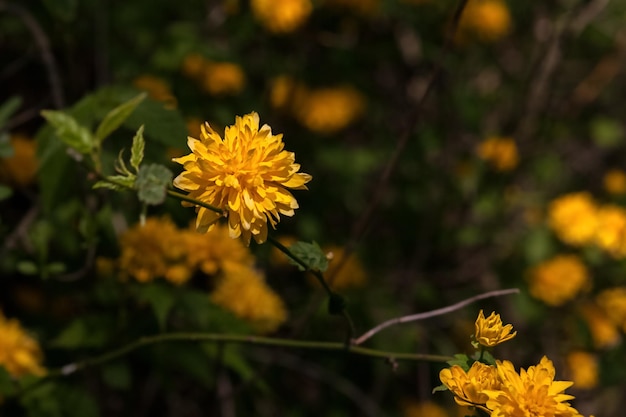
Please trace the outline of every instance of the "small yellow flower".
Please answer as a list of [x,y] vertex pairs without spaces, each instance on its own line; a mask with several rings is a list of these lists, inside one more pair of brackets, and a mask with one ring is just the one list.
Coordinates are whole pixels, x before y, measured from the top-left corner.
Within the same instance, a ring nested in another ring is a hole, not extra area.
[[603,310],[609,318],[615,325],[621,327],[625,333],[626,331],[626,287],[614,287],[616,288],[605,289],[596,296],[596,302]]
[[603,185],[605,190],[609,193],[615,195],[622,195],[626,193],[626,173],[622,170],[616,169],[612,169],[605,173],[603,180]]
[[[259,126],[259,115],[254,112],[242,117],[237,117],[234,125],[227,127],[223,139],[206,123],[202,127],[202,133],[199,139],[189,137],[187,142],[192,153],[173,160],[184,166],[184,171],[173,180],[176,187],[189,192],[190,197],[226,211],[231,238],[243,237],[247,246],[252,236],[258,244],[264,242],[268,236],[268,220],[274,229],[280,218],[280,214],[292,217],[299,204],[287,189],[307,189],[305,185],[311,180],[311,175],[299,173],[300,165],[295,163],[295,157],[293,153],[284,150],[282,134],[273,135],[268,125]],[[203,207],[197,207],[198,216],[196,222],[197,230],[204,232],[211,228],[220,217],[220,214]],[[183,203],[188,206],[193,204]]]
[[495,170],[503,172],[510,171],[516,167],[518,163],[518,154],[517,147],[514,140],[512,138],[502,137],[492,137],[485,140],[478,145],[477,153],[480,158],[490,164]]
[[418,402],[413,400],[407,400],[402,405],[402,417],[449,417],[449,413],[444,408],[437,404],[431,401]]
[[269,95],[269,101],[272,107],[278,109],[290,109],[290,106],[294,103],[300,102],[305,96],[307,92],[306,87],[292,78],[286,75],[282,75],[275,78],[271,81]]
[[280,297],[267,285],[262,276],[249,266],[233,263],[225,263],[223,270],[223,276],[210,296],[213,302],[232,312],[237,316],[249,322],[259,333],[267,333],[275,331],[287,319],[287,311]]
[[489,397],[483,392],[486,390],[498,390],[501,384],[498,378],[496,367],[484,364],[480,362],[474,362],[467,373],[461,367],[457,365],[441,370],[439,376],[441,381],[454,395],[454,400],[458,405],[484,408]]
[[319,133],[328,134],[336,132],[344,128],[356,120],[362,114],[365,109],[365,99],[358,91],[350,87],[320,88],[318,89],[310,90],[296,101],[295,108],[295,116],[298,121],[310,130]]
[[509,33],[512,26],[510,12],[504,1],[500,0],[470,0],[467,4],[464,10],[459,23],[459,30],[461,34],[465,33],[475,36],[480,40],[486,42],[493,42],[499,40]]
[[202,85],[206,92],[213,96],[234,95],[238,94],[244,89],[246,81],[246,77],[241,67],[234,63],[228,62],[207,62],[203,69],[202,78]]
[[518,333],[516,332],[512,332],[512,324],[503,325],[500,315],[494,312],[487,318],[485,318],[482,308],[475,323],[475,332],[474,339],[479,344],[486,347],[493,347],[511,339]]
[[597,227],[597,208],[595,203],[590,194],[586,192],[578,192],[564,195],[552,201],[549,206],[548,211],[548,221],[549,225],[559,238],[564,242],[571,245],[578,246],[588,244],[594,241]]
[[[351,288],[355,288],[363,286],[367,281],[367,274],[358,257],[353,253],[346,259],[342,261],[344,257],[345,249],[337,246],[332,246],[325,249],[329,261],[329,265],[325,275],[328,277],[328,284],[334,289],[339,291]],[[339,264],[341,261],[343,265]]]
[[621,339],[620,333],[616,326],[602,310],[596,305],[592,303],[587,303],[580,307],[581,315],[586,322],[592,337],[595,347],[599,349],[610,348],[617,345]]
[[582,351],[572,351],[567,355],[566,360],[569,375],[570,375],[575,387],[579,389],[591,389],[597,386],[599,379],[599,366],[597,356],[591,353]]
[[177,101],[172,92],[168,83],[163,79],[159,77],[147,74],[144,74],[134,79],[133,84],[136,88],[147,92],[152,99],[164,103],[165,107],[172,109],[177,107]]
[[528,277],[529,281],[529,290],[531,295],[536,298],[551,306],[558,306],[562,305],[576,297],[581,291],[589,289],[591,282],[587,269],[582,261],[575,255],[558,255],[532,268]]
[[311,0],[251,0],[251,5],[252,11],[256,19],[269,31],[275,33],[280,34],[292,32],[302,25],[308,18],[312,11],[313,7]]
[[622,258],[626,257],[626,211],[621,207],[614,205],[606,205],[601,207],[597,212],[597,226],[595,234],[595,241],[598,246],[609,253],[616,258]]
[[29,336],[16,319],[7,319],[1,311],[0,313],[0,363],[7,371],[11,375],[16,378],[26,375],[34,375],[41,376],[46,373],[45,368],[42,366],[43,356],[42,350],[36,340]]
[[36,142],[25,136],[16,134],[10,136],[10,143],[13,149],[13,155],[7,158],[0,158],[0,181],[9,184],[21,187],[25,187],[30,185],[34,182],[38,168],[38,163],[36,155]]

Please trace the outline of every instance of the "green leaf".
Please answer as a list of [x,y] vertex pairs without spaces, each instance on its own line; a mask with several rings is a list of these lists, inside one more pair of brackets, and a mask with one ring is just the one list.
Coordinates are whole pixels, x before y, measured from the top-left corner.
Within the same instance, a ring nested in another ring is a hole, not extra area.
[[139,166],[143,159],[144,155],[145,141],[143,136],[144,126],[145,125],[141,125],[133,139],[133,145],[132,143],[130,163],[137,173],[139,170]]
[[451,366],[457,365],[459,366],[464,370],[467,372],[470,369],[471,365],[474,361],[469,358],[466,354],[455,354],[453,359],[446,362]]
[[139,295],[142,300],[147,302],[151,305],[158,322],[160,328],[163,332],[166,328],[167,318],[175,303],[174,295],[171,287],[158,283],[141,285]]
[[96,130],[95,137],[97,142],[100,143],[114,131],[124,123],[137,107],[145,98],[147,94],[146,93],[142,93],[123,103],[110,111],[100,123]]
[[21,274],[26,275],[36,275],[39,273],[39,269],[37,265],[32,261],[25,260],[17,263],[17,269]]
[[130,176],[112,175],[106,177],[109,181],[102,180],[95,183],[92,188],[95,189],[100,188],[104,188],[113,190],[118,191],[123,191],[134,188],[135,180],[135,176]]
[[619,121],[605,117],[598,117],[591,122],[590,129],[591,138],[600,148],[609,148],[617,146],[624,138],[624,129]]
[[476,351],[472,357],[473,360],[482,362],[483,363],[489,365],[495,365],[496,361],[492,354],[489,351],[486,350],[482,351]]
[[[317,243],[315,242],[310,243],[299,241],[288,248],[293,254],[299,258],[312,270],[318,270],[322,272],[326,271],[328,267],[328,260],[326,255]],[[306,270],[304,267],[292,259],[288,258],[291,263],[298,267],[302,271]]]
[[436,392],[444,391],[448,391],[448,387],[445,385],[443,384],[433,388],[434,389],[430,392],[433,394]]
[[0,107],[0,130],[2,129],[8,120],[15,111],[20,107],[22,103],[22,98],[15,96],[6,100]]
[[90,316],[82,317],[73,321],[50,343],[52,347],[63,349],[90,348],[100,348],[109,340],[110,332],[113,327],[111,319],[105,316],[91,315]]
[[138,190],[138,196],[140,201],[147,204],[156,205],[161,204],[165,199],[168,186],[171,184],[173,178],[173,174],[169,169],[162,165],[154,164],[142,165],[138,173],[137,178],[135,183]]
[[83,154],[87,154],[91,152],[95,142],[94,138],[90,131],[85,127],[77,122],[75,118],[61,111],[45,110],[40,113],[54,128],[56,134],[61,141],[70,147]]
[[12,190],[11,188],[4,185],[0,184],[0,201],[4,200],[12,196]]

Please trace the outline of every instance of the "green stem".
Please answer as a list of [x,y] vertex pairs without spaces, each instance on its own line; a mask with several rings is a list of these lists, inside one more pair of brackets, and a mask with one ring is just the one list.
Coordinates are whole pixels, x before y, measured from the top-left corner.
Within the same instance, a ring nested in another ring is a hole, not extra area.
[[224,217],[225,213],[224,210],[190,197],[184,194],[175,191],[168,188],[167,192],[169,195],[178,199],[184,201],[197,205],[220,214]]

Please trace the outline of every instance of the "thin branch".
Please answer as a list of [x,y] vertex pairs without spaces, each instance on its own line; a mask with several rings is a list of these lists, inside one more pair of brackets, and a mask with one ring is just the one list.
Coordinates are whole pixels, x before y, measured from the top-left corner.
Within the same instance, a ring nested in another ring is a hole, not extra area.
[[359,345],[363,343],[379,332],[388,327],[398,324],[411,322],[430,318],[446,314],[460,309],[476,301],[488,298],[512,294],[516,294],[520,292],[516,287],[512,289],[497,290],[477,295],[461,301],[455,304],[427,312],[404,316],[391,319],[380,324],[371,329],[355,340],[353,342],[354,345]]

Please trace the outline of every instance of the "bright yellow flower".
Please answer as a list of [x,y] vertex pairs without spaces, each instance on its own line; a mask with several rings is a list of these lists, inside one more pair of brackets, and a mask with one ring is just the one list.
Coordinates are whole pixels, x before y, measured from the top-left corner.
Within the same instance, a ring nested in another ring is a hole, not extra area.
[[431,401],[418,402],[413,400],[407,400],[402,405],[402,417],[449,417],[449,413],[442,407],[435,403]]
[[[293,216],[299,204],[287,189],[307,189],[305,184],[311,180],[311,175],[299,173],[300,165],[295,163],[294,153],[285,151],[282,134],[273,135],[269,126],[265,125],[259,128],[259,115],[254,112],[242,117],[237,117],[234,125],[226,127],[224,140],[206,123],[202,127],[202,136],[198,139],[188,137],[188,145],[193,153],[173,160],[184,166],[184,171],[173,180],[176,187],[189,192],[189,197],[196,199],[223,210],[228,213],[228,223],[232,239],[242,236],[247,246],[252,236],[258,244],[267,240],[267,221],[275,228],[280,215]],[[221,215],[203,207],[197,207],[198,214],[195,227],[203,233],[211,228]],[[182,203],[188,206],[192,204]]]
[[531,295],[536,298],[551,306],[560,306],[576,297],[581,291],[589,289],[591,282],[587,269],[578,256],[574,255],[558,255],[532,268],[528,277],[529,281],[529,290]]
[[38,168],[38,163],[36,155],[36,142],[25,136],[16,134],[10,136],[10,143],[13,149],[13,155],[7,158],[0,158],[0,182],[25,187],[32,184],[34,182]]
[[502,137],[492,137],[485,140],[478,145],[477,153],[480,158],[490,164],[495,170],[503,172],[512,170],[518,165],[518,154],[517,147],[514,140],[512,138]]
[[344,128],[356,120],[362,114],[365,109],[365,100],[361,93],[350,87],[336,87],[334,88],[323,88],[309,91],[295,104],[295,115],[298,121],[310,130],[315,132],[328,134],[336,132]]
[[313,9],[311,0],[251,0],[251,5],[252,11],[255,17],[265,28],[274,33],[286,33],[291,32],[298,28],[306,21]]
[[485,390],[496,390],[500,389],[500,383],[497,372],[495,367],[478,362],[474,362],[467,373],[461,367],[457,365],[441,370],[439,376],[441,381],[454,395],[454,399],[457,404],[461,406],[472,406],[479,407],[484,409],[489,396],[484,393]]
[[568,370],[568,374],[570,375],[575,387],[579,389],[590,389],[597,386],[599,379],[599,366],[597,356],[588,352],[580,351],[572,351],[567,355],[566,359]]
[[16,319],[7,319],[0,311],[0,365],[4,367],[8,373],[14,377],[20,377],[26,375],[35,375],[40,376],[44,375],[46,371],[42,365],[43,358],[43,354],[39,345],[36,340],[29,336]]
[[560,239],[565,243],[576,246],[584,245],[590,243],[594,240],[597,226],[597,208],[590,194],[586,192],[578,192],[564,195],[552,201],[549,206],[548,211],[548,219],[549,225]]
[[186,251],[188,266],[193,269],[200,269],[204,274],[213,275],[219,272],[226,263],[233,263],[252,267],[254,259],[249,249],[245,247],[241,241],[230,238],[228,227],[219,224],[204,235],[192,229],[184,232]]
[[515,370],[513,364],[508,361],[501,362],[497,360],[497,368],[498,376],[502,384],[500,389],[482,391],[489,398],[486,403],[487,408],[491,411],[491,417],[580,417],[578,411],[571,407],[568,401],[575,397],[563,393],[574,383],[570,381],[554,381],[555,370],[552,362],[544,356],[538,365],[529,367],[528,370],[521,369],[519,375]]
[[149,282],[160,277],[168,280],[175,284],[181,284],[187,281],[191,276],[192,270],[187,267],[185,240],[184,236],[168,218],[148,218],[143,226],[139,224],[127,230],[120,238],[121,252],[118,264],[123,274],[129,275],[139,282]]
[[595,236],[595,241],[598,246],[612,255],[617,258],[621,258],[626,257],[626,210],[619,206],[613,205],[606,205],[599,208],[597,215],[597,226]]
[[512,324],[503,325],[500,315],[494,312],[487,318],[485,318],[482,308],[475,323],[475,332],[474,339],[481,345],[488,347],[493,347],[511,339],[518,333],[516,332],[511,332],[513,327]]
[[[329,265],[325,275],[328,277],[328,284],[334,289],[339,291],[351,288],[362,287],[367,281],[367,274],[358,257],[353,253],[349,255],[347,259],[344,260],[345,249],[337,246],[332,246],[324,249],[329,259]],[[338,264],[342,261],[342,265]]]
[[237,316],[249,322],[260,333],[274,332],[287,318],[287,311],[280,297],[267,285],[262,276],[249,266],[233,263],[225,263],[223,270],[223,276],[210,296],[213,302],[232,312]]
[[592,337],[595,347],[601,349],[610,348],[616,345],[620,342],[621,338],[619,331],[615,325],[603,311],[597,306],[591,303],[587,303],[581,307],[581,314],[586,322]]
[[147,74],[139,76],[133,80],[133,84],[136,88],[147,92],[151,98],[157,101],[163,102],[167,108],[176,108],[177,104],[177,101],[172,92],[168,83],[163,79],[159,77]]
[[246,78],[244,73],[240,66],[234,63],[226,62],[208,62],[203,69],[202,80],[202,85],[206,92],[213,96],[228,95],[235,95],[241,92],[245,86]]
[[486,42],[493,42],[498,40],[508,34],[511,28],[511,16],[505,2],[501,0],[470,0],[467,4],[464,10],[459,23],[459,32],[476,36],[480,40]]
[[612,322],[616,325],[620,327],[626,332],[626,287],[614,287],[616,288],[605,289],[596,296],[596,302],[603,310]]
[[603,185],[605,190],[609,193],[615,195],[622,195],[626,193],[626,173],[622,170],[616,169],[612,169],[605,173],[603,180]]

